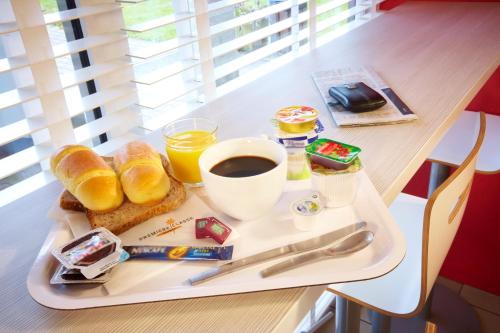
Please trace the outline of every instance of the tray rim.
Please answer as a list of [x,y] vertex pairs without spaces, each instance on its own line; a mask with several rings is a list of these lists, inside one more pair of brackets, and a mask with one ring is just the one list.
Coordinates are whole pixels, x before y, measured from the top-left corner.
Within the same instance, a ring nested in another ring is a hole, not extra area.
[[396,251],[392,251],[379,261],[384,264],[377,263],[377,267],[371,270],[371,274],[357,279],[319,283],[312,283],[300,285],[248,290],[242,290],[237,285],[233,285],[219,293],[212,293],[206,294],[193,292],[194,288],[184,294],[173,297],[165,297],[165,291],[150,292],[141,294],[123,295],[104,295],[100,298],[103,302],[95,302],[96,297],[82,298],[66,297],[62,294],[51,292],[53,290],[47,282],[43,284],[44,274],[49,269],[51,260],[50,249],[57,238],[59,233],[70,232],[68,227],[56,221],[50,230],[31,268],[26,281],[28,290],[32,298],[38,303],[49,308],[63,310],[90,308],[151,302],[227,295],[242,293],[295,288],[302,288],[333,283],[338,283],[355,281],[375,278],[386,274],[396,268],[403,259],[406,251],[406,242],[399,227],[390,214],[389,209],[384,203],[380,195],[376,190],[365,171],[361,169],[360,176],[365,178],[366,183],[377,196],[373,198],[381,208],[385,207],[385,214],[389,216],[392,224],[393,239]]

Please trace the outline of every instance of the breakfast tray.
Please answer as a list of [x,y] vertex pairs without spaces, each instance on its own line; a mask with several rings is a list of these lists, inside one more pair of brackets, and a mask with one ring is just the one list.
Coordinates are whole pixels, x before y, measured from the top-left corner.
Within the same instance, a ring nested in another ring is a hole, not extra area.
[[[229,219],[223,219],[238,231],[239,237],[225,245],[234,245],[233,260],[298,241],[308,239],[359,221],[367,221],[368,229],[373,231],[375,235],[374,241],[366,248],[347,257],[325,260],[314,263],[263,279],[259,274],[261,270],[288,257],[283,257],[256,265],[206,282],[196,286],[190,286],[187,279],[218,264],[211,262],[128,261],[113,269],[111,281],[104,285],[50,285],[49,281],[58,264],[50,253],[51,249],[73,238],[70,229],[64,223],[55,223],[41,249],[28,276],[27,287],[32,297],[39,303],[50,308],[63,309],[76,309],[146,302],[201,297],[316,285],[368,279],[383,275],[395,268],[404,257],[406,246],[404,238],[392,216],[365,172],[360,171],[360,188],[353,204],[346,207],[324,210],[319,217],[318,225],[314,230],[305,232],[296,230],[288,212],[289,203],[293,200],[304,196],[310,186],[310,181],[290,181],[281,199],[271,212],[258,220],[242,222]],[[198,196],[208,202],[199,192]]]

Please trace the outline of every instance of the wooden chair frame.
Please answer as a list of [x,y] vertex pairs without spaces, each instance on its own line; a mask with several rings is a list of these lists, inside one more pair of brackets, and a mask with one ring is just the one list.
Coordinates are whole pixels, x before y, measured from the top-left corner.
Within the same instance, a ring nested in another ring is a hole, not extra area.
[[[486,119],[485,115],[482,111],[480,114],[480,127],[478,136],[474,146],[462,165],[447,179],[440,185],[427,201],[424,212],[422,250],[421,285],[419,300],[416,308],[407,314],[395,313],[382,309],[376,307],[356,298],[350,296],[339,291],[328,288],[328,290],[348,300],[387,316],[405,318],[413,317],[422,311],[435,280],[437,277],[437,273],[432,274],[433,276],[429,277],[429,246],[430,242],[429,237],[429,231],[431,227],[431,217],[442,193],[448,190],[457,180],[460,176],[470,177],[464,189],[458,197],[457,201],[450,211],[447,224],[455,223],[457,228],[463,215],[469,194],[471,190],[472,178],[474,174],[475,164],[477,160],[479,151],[485,135],[486,125]],[[470,170],[470,164],[474,164],[472,171],[472,175],[462,175],[466,172]]]
[[[432,158],[432,154],[431,157],[427,158],[428,163],[429,162],[434,163],[451,168],[457,168],[460,166],[455,163]],[[488,171],[482,170],[480,169],[476,169],[476,173],[486,175],[492,175],[499,174],[500,172],[500,167],[499,169]],[[500,115],[491,114],[487,117],[500,117]],[[467,112],[472,113],[472,111],[468,111],[466,110],[462,112]],[[477,112],[480,114],[483,112]]]

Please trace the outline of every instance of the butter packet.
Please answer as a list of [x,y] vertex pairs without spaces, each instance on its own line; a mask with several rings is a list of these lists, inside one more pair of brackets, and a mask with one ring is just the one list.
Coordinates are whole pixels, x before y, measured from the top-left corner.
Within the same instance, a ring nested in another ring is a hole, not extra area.
[[121,262],[127,260],[129,256],[127,252],[122,249],[120,239],[105,228],[97,228],[59,247],[52,250],[53,256],[65,267],[69,269],[78,269],[84,277],[88,279],[92,279]]
[[102,284],[108,282],[111,278],[109,270],[105,272],[100,274],[92,279],[88,279],[77,269],[69,269],[61,265],[59,265],[52,277],[49,284],[55,285],[64,284],[64,285],[73,284]]

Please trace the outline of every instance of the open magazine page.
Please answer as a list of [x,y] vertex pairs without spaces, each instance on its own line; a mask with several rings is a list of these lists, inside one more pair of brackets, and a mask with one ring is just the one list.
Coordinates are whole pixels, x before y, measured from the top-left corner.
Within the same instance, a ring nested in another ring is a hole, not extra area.
[[[372,125],[404,122],[417,119],[417,117],[399,98],[374,71],[368,68],[355,68],[347,67],[312,73],[312,77],[323,99],[331,113],[335,122],[339,126],[357,126]],[[328,93],[329,88],[336,85],[340,85],[354,82],[363,82],[381,94],[387,100],[387,104],[380,108],[374,111],[358,113],[354,113],[346,110],[333,98]]]

